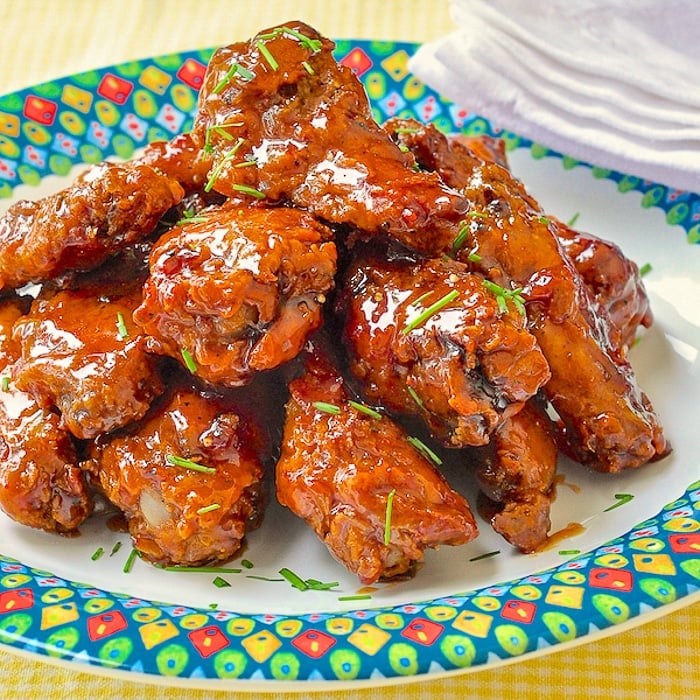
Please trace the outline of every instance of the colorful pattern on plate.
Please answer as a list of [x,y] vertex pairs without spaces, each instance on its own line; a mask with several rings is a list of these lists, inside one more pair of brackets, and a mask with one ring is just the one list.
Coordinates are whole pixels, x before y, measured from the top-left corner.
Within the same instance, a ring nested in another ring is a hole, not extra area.
[[[410,676],[481,665],[572,640],[625,621],[694,593],[700,588],[700,484],[690,484],[684,496],[624,536],[539,574],[449,597],[395,607],[292,616],[239,614],[221,610],[197,609],[129,597],[60,578],[0,555],[0,644],[85,664],[164,676],[215,679],[344,680]],[[124,64],[47,83],[0,98],[0,197],[11,197],[17,184],[37,184],[49,174],[65,175],[75,163],[94,163],[112,155],[128,158],[138,146],[189,129],[210,49]],[[337,58],[355,70],[366,86],[378,120],[397,115],[432,121],[443,130],[500,135],[510,148],[528,148],[535,159],[554,154],[567,169],[578,163],[510,133],[500,132],[483,119],[441,99],[406,71],[413,44],[339,41]],[[669,223],[682,225],[690,243],[700,242],[700,197],[610,171],[592,168],[592,176],[613,180],[620,191],[641,191],[643,207],[662,207]]]

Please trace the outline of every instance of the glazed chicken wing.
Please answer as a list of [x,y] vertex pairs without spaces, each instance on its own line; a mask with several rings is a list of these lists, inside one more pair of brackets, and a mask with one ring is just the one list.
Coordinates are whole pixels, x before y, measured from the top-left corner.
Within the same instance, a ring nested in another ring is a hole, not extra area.
[[153,400],[163,389],[156,358],[146,352],[145,339],[131,319],[132,312],[141,301],[141,286],[133,283],[129,290],[111,296],[106,289],[101,294],[89,287],[75,290],[47,291],[34,301],[28,314],[16,322],[14,333],[20,347],[20,354],[12,372],[17,387],[31,394],[38,403],[46,408],[57,407],[63,423],[74,436],[86,440],[143,417]]
[[457,545],[468,542],[477,535],[477,527],[466,500],[451,489],[441,475],[405,432],[387,416],[369,414],[362,410],[363,404],[352,404],[342,379],[328,362],[317,355],[311,358],[303,376],[291,382],[281,456],[275,469],[278,500],[307,522],[329,549],[332,555],[366,583],[410,573],[416,562],[422,561],[424,549],[444,544]]
[[[669,450],[659,422],[647,397],[639,388],[624,353],[610,338],[611,323],[603,306],[597,303],[556,236],[556,223],[545,216],[537,203],[502,165],[470,156],[463,165],[455,164],[463,155],[461,148],[453,158],[446,137],[430,127],[424,127],[447,165],[440,172],[468,199],[470,213],[464,219],[455,244],[445,251],[476,267],[504,288],[521,288],[526,299],[531,329],[551,368],[552,376],[543,390],[560,416],[568,449],[576,460],[601,471],[615,472],[663,457]],[[410,140],[416,140],[422,129],[414,125]],[[437,167],[442,161],[433,159],[426,167]]]
[[[435,173],[415,172],[413,156],[404,153],[375,122],[363,87],[351,70],[337,63],[332,54],[333,44],[304,23],[294,22],[261,32],[250,40],[219,49],[211,59],[203,86],[193,133],[202,148],[212,154],[211,187],[227,196],[247,192],[270,201],[287,200],[332,223],[345,223],[371,234],[386,230],[409,247],[437,253],[453,242],[453,230],[465,210],[462,196],[446,187]],[[416,236],[417,229],[428,233]]]
[[229,399],[183,387],[162,398],[143,420],[123,431],[97,439],[92,446],[86,465],[108,499],[124,512],[135,547],[148,560],[159,564],[193,566],[212,564],[230,559],[240,548],[246,532],[258,525],[261,518],[263,469],[258,454],[259,438],[254,427]]
[[91,167],[77,178],[70,187],[35,202],[22,200],[11,206],[0,220],[0,288],[18,288],[27,283],[51,279],[68,270],[84,270],[97,266],[122,247],[151,233],[161,215],[182,199],[183,191],[177,182],[145,165],[103,163]]
[[135,312],[134,319],[148,336],[148,346],[151,351],[172,356],[184,364],[183,350],[189,353],[189,368],[210,383],[235,386],[247,383],[255,372],[276,367],[294,357],[300,350],[309,334],[320,325],[325,293],[331,289],[336,266],[336,248],[331,239],[331,231],[304,212],[287,208],[243,208],[230,204],[207,210],[194,221],[177,226],[159,240],[150,254],[150,275],[145,286],[143,302]]
[[549,378],[548,366],[533,337],[525,328],[525,317],[511,304],[506,306],[488,286],[482,276],[471,273],[457,261],[389,259],[384,255],[359,254],[350,268],[340,302],[352,370],[361,380],[368,397],[397,412],[418,414],[424,417],[435,437],[452,447],[486,444],[494,430],[510,415],[516,412]]
[[60,426],[57,414],[38,405],[31,396],[17,388],[10,378],[12,365],[21,352],[19,346],[12,336],[13,325],[23,314],[24,304],[17,299],[9,298],[0,302],[0,373],[3,378],[3,388],[0,392],[0,507],[10,518],[24,525],[52,532],[73,533],[92,511],[93,502],[77,460],[75,448],[68,432]]

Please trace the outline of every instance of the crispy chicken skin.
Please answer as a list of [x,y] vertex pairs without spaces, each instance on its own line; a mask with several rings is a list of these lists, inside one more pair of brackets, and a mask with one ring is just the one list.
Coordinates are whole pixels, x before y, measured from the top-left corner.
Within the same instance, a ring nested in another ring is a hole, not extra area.
[[532,399],[526,403],[522,410],[505,421],[493,434],[489,445],[476,451],[474,457],[477,461],[476,476],[482,492],[487,500],[480,509],[490,521],[493,528],[509,542],[524,552],[532,552],[546,541],[551,524],[549,514],[552,500],[558,453],[553,427],[550,420],[539,401]]
[[148,336],[148,348],[154,352],[171,356],[183,362],[183,348],[191,354],[199,377],[210,383],[231,386],[246,384],[256,372],[276,367],[296,356],[310,333],[320,325],[325,293],[331,289],[336,268],[336,249],[329,230],[308,214],[289,208],[247,208],[232,204],[204,211],[201,220],[176,226],[156,243],[150,258],[150,275],[145,285],[143,301],[134,314],[134,320]]
[[182,199],[183,191],[177,182],[145,165],[103,163],[91,167],[77,178],[71,186],[35,202],[23,200],[11,206],[0,220],[0,288],[18,288],[29,282],[37,282],[55,277],[67,270],[84,270],[97,266],[122,247],[151,233],[161,215]]
[[12,375],[18,388],[31,394],[40,405],[46,408],[57,407],[63,423],[76,438],[89,439],[141,418],[147,411],[152,401],[163,389],[156,358],[146,353],[145,339],[131,319],[131,314],[141,300],[141,286],[132,284],[130,290],[112,296],[89,289],[46,291],[34,301],[28,314],[17,321],[13,332],[21,350]]
[[[462,263],[446,260],[410,260],[360,252],[349,269],[339,305],[345,324],[344,335],[349,349],[351,370],[362,382],[368,397],[396,412],[422,415],[436,438],[453,447],[485,444],[493,432],[550,378],[548,366],[533,337],[526,329],[524,316],[509,304],[503,312],[494,293],[485,287],[483,277],[469,272]],[[450,295],[456,297],[432,314],[427,310]],[[427,314],[425,320],[412,327],[413,320]]]
[[543,390],[560,416],[567,450],[578,461],[600,471],[615,472],[658,459],[668,453],[669,447],[649,400],[639,388],[619,342],[619,335],[604,306],[597,302],[558,239],[556,223],[545,216],[536,202],[506,168],[495,162],[482,160],[473,154],[460,164],[464,149],[450,156],[450,143],[436,129],[411,122],[410,145],[425,129],[438,156],[422,164],[426,167],[439,167],[443,177],[468,200],[470,215],[464,218],[462,241],[458,247],[444,250],[475,266],[504,288],[522,288],[527,304],[530,327],[551,368],[552,376]]
[[[124,512],[135,548],[149,561],[164,565],[198,566],[226,561],[238,552],[247,531],[258,526],[261,517],[263,469],[258,454],[258,437],[252,424],[242,416],[233,402],[221,396],[183,387],[163,396],[143,420],[122,431],[99,438],[93,443],[85,466],[111,502]],[[170,462],[174,458],[189,460],[205,468],[204,472]]]
[[[328,361],[318,354],[312,354],[303,375],[291,382],[281,455],[276,468],[277,499],[309,524],[335,557],[366,584],[410,573],[426,548],[467,543],[477,535],[477,527],[466,500],[453,490],[425,456],[408,441],[408,435],[387,416],[377,418],[359,411],[349,403],[350,396],[341,377]],[[337,407],[337,413],[323,410],[323,403]],[[389,522],[389,537],[386,543],[387,518]],[[388,519],[387,509],[390,498],[392,502]]]
[[[413,156],[403,153],[373,118],[366,92],[351,70],[337,63],[332,55],[333,43],[305,24],[297,22],[261,32],[250,40],[221,48],[213,56],[203,83],[193,134],[200,146],[211,150],[213,165],[210,175],[213,189],[227,195],[238,194],[240,186],[254,188],[269,201],[288,200],[328,221],[348,224],[367,233],[388,232],[408,246],[430,252],[444,250],[456,235],[453,230],[465,210],[462,196],[445,186],[435,173],[415,172]],[[240,167],[251,163],[258,167]]]
[[[92,511],[93,503],[82,472],[78,465],[75,449],[68,432],[59,425],[59,415],[39,406],[31,396],[21,391],[10,380],[0,393],[0,508],[13,520],[31,527],[64,534],[74,532]],[[0,373],[8,378],[13,363],[19,355],[19,346],[12,336],[13,325],[22,316],[24,304],[17,298],[8,298],[0,301]]]

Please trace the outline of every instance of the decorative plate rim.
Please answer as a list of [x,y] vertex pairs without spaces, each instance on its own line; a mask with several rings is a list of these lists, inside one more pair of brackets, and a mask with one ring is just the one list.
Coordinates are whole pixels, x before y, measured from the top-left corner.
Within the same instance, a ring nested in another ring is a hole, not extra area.
[[[77,670],[143,677],[155,683],[250,689],[275,688],[286,681],[294,690],[401,683],[475,670],[580,643],[640,623],[660,611],[674,609],[697,599],[700,585],[700,481],[694,481],[681,497],[620,537],[541,572],[467,592],[402,605],[295,615],[245,614],[137,599],[57,577],[0,554],[0,645],[12,651],[42,656],[49,661],[81,664]],[[129,157],[137,147],[157,138],[167,138],[189,127],[211,48],[122,63],[51,81],[0,97],[0,199],[14,196],[17,186],[38,184],[50,174],[66,175],[75,164],[96,162],[110,156]],[[345,39],[337,41],[336,57],[356,72],[366,87],[378,120],[397,115],[428,120],[445,130],[499,135],[510,149],[529,148],[533,158],[556,157],[567,169],[579,164],[590,168],[593,176],[614,181],[620,192],[639,191],[642,206],[663,208],[667,223],[682,226],[689,243],[700,242],[700,196],[576,161],[497,128],[440,97],[407,72],[407,60],[419,44]]]

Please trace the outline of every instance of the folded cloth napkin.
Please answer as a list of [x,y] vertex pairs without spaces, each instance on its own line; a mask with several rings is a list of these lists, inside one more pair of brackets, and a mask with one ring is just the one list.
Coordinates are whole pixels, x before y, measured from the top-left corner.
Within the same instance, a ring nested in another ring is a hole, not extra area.
[[676,0],[672,3],[655,0],[551,0],[535,3],[518,0],[451,0],[450,11],[458,29],[444,38],[423,45],[411,59],[408,67],[424,82],[460,106],[489,119],[495,125],[583,161],[682,189],[700,193],[700,1]]

